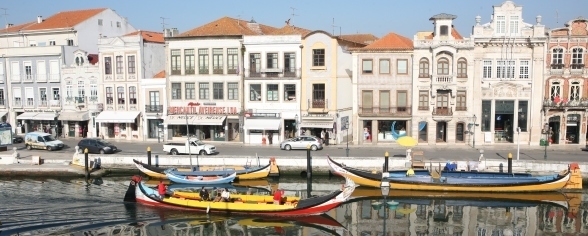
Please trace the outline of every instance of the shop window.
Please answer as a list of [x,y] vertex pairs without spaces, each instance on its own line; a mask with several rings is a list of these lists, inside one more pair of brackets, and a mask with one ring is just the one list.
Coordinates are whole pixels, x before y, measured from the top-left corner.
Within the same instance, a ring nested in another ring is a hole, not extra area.
[[523,132],[527,132],[527,127],[528,105],[528,101],[519,101],[518,108],[518,125],[520,128],[522,133]]
[[378,122],[378,140],[388,141],[392,141],[398,139],[398,138],[406,135],[407,134],[406,130],[406,126],[407,122],[401,120],[397,121],[389,120],[381,120],[379,121]]
[[491,128],[491,117],[492,101],[487,100],[483,100],[485,101],[482,101],[482,110],[481,115],[482,113],[481,127],[481,131],[484,132],[489,132]]
[[427,142],[428,140],[428,123],[424,121],[420,121],[422,122],[419,122],[418,131],[419,129],[419,142]]

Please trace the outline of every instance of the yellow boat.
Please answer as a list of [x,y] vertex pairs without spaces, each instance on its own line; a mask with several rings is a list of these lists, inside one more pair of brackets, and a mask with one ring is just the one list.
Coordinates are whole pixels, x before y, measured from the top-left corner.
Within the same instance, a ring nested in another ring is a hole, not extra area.
[[[431,177],[411,177],[385,178],[389,181],[391,189],[429,191],[458,191],[481,192],[529,192],[558,191],[567,188],[576,188],[582,184],[580,169],[577,163],[572,163],[568,170],[564,170],[558,175],[537,178],[542,180],[531,182],[507,183],[499,183],[507,178],[498,178],[494,179],[490,178],[483,179],[471,178],[454,178],[452,179],[460,182],[455,183],[444,181],[440,181],[444,178],[429,176]],[[327,157],[328,163],[334,173],[350,179],[362,186],[374,187],[379,188],[383,178],[382,174],[372,173],[368,171],[352,168],[336,162],[329,157]]]
[[[265,178],[269,176],[279,176],[279,167],[277,166],[275,158],[270,158],[270,161],[268,165],[259,167],[241,166],[219,167],[213,166],[206,166],[198,167],[199,170],[195,172],[189,169],[178,168],[177,171],[186,173],[186,175],[191,175],[188,173],[194,172],[193,176],[194,175],[206,175],[206,172],[208,172],[212,175],[223,175],[219,172],[228,172],[225,174],[231,174],[235,172],[237,173],[237,180],[248,180]],[[167,179],[167,175],[164,173],[168,168],[157,167],[155,166],[143,163],[137,160],[133,160],[136,167],[142,172],[152,178],[163,179]]]
[[[231,198],[236,199],[240,199],[240,201],[245,202],[268,203],[273,203],[273,196],[269,195],[257,195],[235,194],[231,194]],[[201,200],[200,196],[198,192],[190,192],[178,191],[174,191],[174,197],[190,199],[199,200]],[[300,197],[287,196],[282,198],[282,202],[295,202],[300,201]]]

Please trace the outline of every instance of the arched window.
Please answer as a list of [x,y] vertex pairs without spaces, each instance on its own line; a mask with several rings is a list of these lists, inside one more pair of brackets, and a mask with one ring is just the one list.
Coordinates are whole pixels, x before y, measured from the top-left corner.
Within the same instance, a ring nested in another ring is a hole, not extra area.
[[551,84],[550,93],[550,97],[552,101],[557,97],[559,99],[561,99],[561,83],[559,82],[552,82]]
[[459,142],[464,142],[464,134],[465,132],[464,127],[464,123],[462,122],[458,123],[457,122],[456,129],[456,141]]
[[458,61],[457,66],[457,74],[458,78],[467,78],[467,63],[466,59],[462,58],[461,57]]
[[429,63],[428,59],[424,58],[421,58],[419,62],[419,78],[429,78]]
[[437,65],[437,74],[440,75],[448,75],[449,73],[449,60],[446,58],[442,58],[438,60]]
[[574,81],[576,82],[571,82],[570,88],[570,92],[569,99],[571,101],[575,101],[573,100],[579,101],[581,97],[581,91],[580,82]]
[[584,58],[583,52],[583,48],[573,48],[572,51],[572,56],[571,69],[581,69],[584,67],[583,56]]
[[562,69],[563,67],[563,48],[556,48],[552,49],[552,69]]

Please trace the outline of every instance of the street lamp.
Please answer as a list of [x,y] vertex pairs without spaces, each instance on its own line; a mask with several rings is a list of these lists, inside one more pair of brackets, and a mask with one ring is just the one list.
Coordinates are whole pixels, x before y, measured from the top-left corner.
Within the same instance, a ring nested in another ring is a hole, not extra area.
[[298,119],[298,114],[296,114],[295,117],[295,126],[294,133],[294,137],[298,136],[299,132],[298,133],[299,126],[298,128],[299,124]]
[[346,157],[349,157],[349,139],[348,141],[349,137],[348,135],[349,127],[349,120],[347,119],[345,124],[346,130]]
[[477,117],[474,113],[473,118],[473,122],[472,127],[473,131],[472,132],[473,136],[473,140],[472,145],[474,149],[475,147],[475,137],[476,139],[475,133],[475,129],[476,131],[475,127],[480,125],[478,124],[477,123]]
[[521,128],[519,127],[518,126],[516,130],[517,132],[517,137],[518,135],[517,140],[517,161],[519,160],[520,148],[520,136]]

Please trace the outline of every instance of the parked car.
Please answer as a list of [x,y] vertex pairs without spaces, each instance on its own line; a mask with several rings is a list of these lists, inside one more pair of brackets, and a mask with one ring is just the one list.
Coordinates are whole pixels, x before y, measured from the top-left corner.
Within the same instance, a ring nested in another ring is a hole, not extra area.
[[[172,155],[185,154],[192,154],[209,155],[217,153],[216,147],[212,145],[203,143],[201,140],[195,139],[190,139],[189,141],[187,140],[183,143],[169,143],[163,145],[163,151]],[[190,148],[188,145],[190,142]]]
[[114,153],[118,151],[118,148],[114,145],[109,142],[102,139],[94,138],[87,138],[80,140],[80,141],[77,146],[78,146],[82,153],[87,147],[89,153],[109,154]]
[[311,150],[315,151],[318,150],[322,150],[323,148],[322,142],[319,138],[312,136],[301,136],[289,139],[288,139],[284,141],[280,144],[280,149],[284,150],[299,149],[307,149],[308,145],[310,145]]
[[25,145],[28,150],[35,149],[45,149],[49,151],[62,149],[64,147],[64,143],[61,141],[54,138],[53,135],[47,133],[41,132],[30,132],[25,135]]
[[13,138],[13,144],[22,143],[24,142],[24,138],[22,136],[18,135],[13,135],[12,140]]

